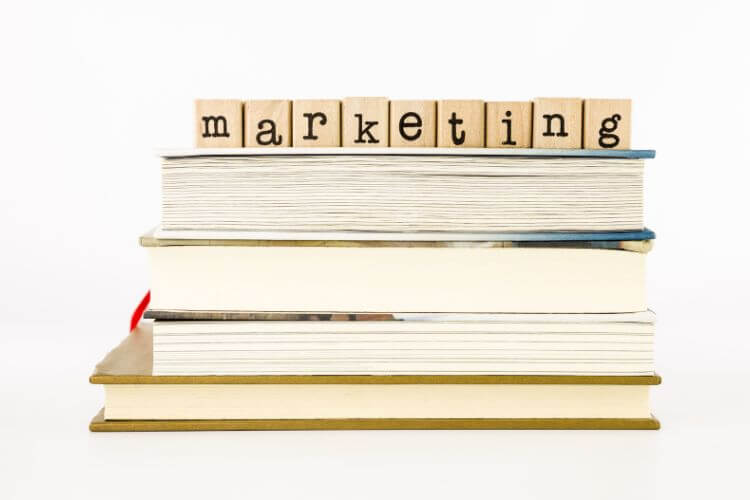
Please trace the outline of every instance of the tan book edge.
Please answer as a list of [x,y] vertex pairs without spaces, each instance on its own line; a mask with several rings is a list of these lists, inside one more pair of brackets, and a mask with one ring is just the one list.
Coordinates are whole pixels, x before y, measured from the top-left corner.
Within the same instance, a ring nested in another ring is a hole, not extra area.
[[466,419],[457,418],[445,419],[414,418],[362,419],[275,419],[227,420],[105,420],[102,409],[92,420],[89,426],[91,432],[184,431],[271,430],[474,430],[659,430],[660,424],[656,418],[596,418],[588,419],[564,418]]
[[253,375],[249,376],[231,375],[189,376],[116,375],[94,375],[89,378],[91,384],[313,384],[384,384],[388,385],[407,384],[511,384],[582,385],[660,385],[661,379],[660,375],[644,376],[591,376],[569,375]]

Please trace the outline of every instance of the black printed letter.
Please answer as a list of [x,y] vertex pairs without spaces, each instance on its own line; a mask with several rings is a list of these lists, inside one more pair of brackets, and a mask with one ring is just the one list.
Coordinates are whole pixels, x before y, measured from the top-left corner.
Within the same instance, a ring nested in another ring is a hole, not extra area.
[[302,139],[309,140],[314,140],[318,139],[318,136],[313,134],[313,122],[315,118],[319,118],[320,124],[324,126],[327,122],[327,118],[325,114],[321,112],[317,112],[313,113],[304,113],[303,117],[307,118],[307,134]]
[[465,143],[465,131],[461,131],[460,135],[457,135],[457,125],[463,123],[463,119],[458,119],[455,112],[452,112],[451,117],[448,121],[451,124],[452,140],[455,145],[459,145]]
[[[225,116],[203,116],[201,118],[203,122],[203,132],[202,137],[231,137],[227,129],[227,122]],[[213,133],[209,132],[209,123],[213,123]],[[221,125],[221,132],[219,132],[219,125]]]
[[[354,115],[358,121],[358,137],[353,143],[379,143],[379,140],[375,139],[375,138],[370,131],[370,128],[379,123],[376,121],[365,121],[366,126],[363,129],[363,116],[361,113],[357,113]],[[368,141],[365,141],[364,138],[365,133],[368,137]]]
[[509,118],[512,113],[509,109],[504,115],[508,118],[501,120],[501,123],[505,124],[507,128],[506,131],[506,140],[500,144],[504,145],[516,145],[517,143],[510,138],[512,138],[511,129],[511,121]]
[[599,136],[598,143],[601,148],[614,148],[619,144],[620,140],[618,136],[612,133],[618,129],[618,121],[621,120],[621,115],[615,114],[610,117],[603,120],[601,124],[601,128],[599,130]]
[[[256,140],[258,144],[263,145],[277,145],[281,144],[282,140],[282,135],[276,136],[276,126],[275,122],[269,119],[264,119],[258,123],[258,129],[262,131],[256,135]],[[270,130],[262,130],[265,125],[270,125]],[[270,139],[263,139],[261,138],[266,135],[270,135]]]
[[[399,121],[399,133],[405,140],[409,141],[413,141],[417,139],[421,136],[422,130],[422,120],[420,116],[414,112],[408,112],[403,115]],[[407,131],[405,129],[408,127],[420,127],[411,135],[407,134]],[[406,121],[411,118],[415,119],[411,123]]]
[[[569,135],[565,130],[565,124],[563,116],[559,114],[555,114],[549,115],[546,114],[541,117],[547,120],[547,127],[546,131],[541,135],[546,136],[554,136],[565,137]],[[551,131],[552,123],[552,119],[558,119],[559,123],[559,132],[555,134]]]

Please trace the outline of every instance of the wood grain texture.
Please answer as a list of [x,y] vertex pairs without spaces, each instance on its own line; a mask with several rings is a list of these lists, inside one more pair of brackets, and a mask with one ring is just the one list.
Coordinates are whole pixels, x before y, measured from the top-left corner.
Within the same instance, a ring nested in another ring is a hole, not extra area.
[[615,149],[626,150],[630,148],[631,140],[631,99],[586,99],[583,104],[584,114],[584,121],[583,148],[588,149]]
[[245,138],[244,143],[245,147],[291,147],[292,141],[291,100],[250,100],[245,103]]
[[530,148],[532,143],[532,103],[528,101],[495,101],[486,103],[486,148]]
[[347,147],[389,147],[389,103],[387,98],[381,97],[350,97],[344,99],[342,103],[342,146]]
[[294,147],[341,147],[341,102],[337,100],[294,100],[292,107],[292,143]]
[[542,148],[577,149],[582,148],[583,112],[582,98],[536,98],[533,103],[533,148]]
[[243,146],[243,102],[239,100],[217,100],[202,99],[194,101],[195,115],[195,144],[197,148],[237,148]]
[[484,101],[478,100],[440,100],[437,104],[437,146],[443,148],[481,148],[485,146],[485,108]]
[[436,147],[437,126],[436,125],[437,105],[436,101],[413,100],[391,100],[390,105],[390,147]]
[[104,420],[102,409],[92,420],[88,428],[93,432],[136,432],[159,431],[215,431],[260,430],[447,430],[451,429],[472,430],[629,430],[659,430],[660,424],[656,418],[603,418],[583,419],[549,418],[540,419],[528,418],[502,419],[440,419],[418,418],[390,419],[289,419],[217,420]]

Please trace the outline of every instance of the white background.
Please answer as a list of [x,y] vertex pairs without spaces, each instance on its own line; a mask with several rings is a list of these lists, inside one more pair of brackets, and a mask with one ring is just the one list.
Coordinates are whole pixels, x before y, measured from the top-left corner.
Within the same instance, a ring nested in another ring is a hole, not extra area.
[[[714,497],[745,494],[750,336],[745,316],[750,294],[748,203],[750,112],[747,14],[732,2],[603,2],[424,2],[401,2],[199,3],[14,2],[5,4],[0,15],[0,246],[2,269],[0,304],[0,498],[230,498],[371,498],[552,497],[591,498]],[[649,257],[649,300],[659,315],[657,367],[665,382],[654,391],[653,406],[664,427],[658,432],[461,431],[89,434],[86,424],[102,404],[102,388],[86,383],[94,363],[126,334],[129,315],[148,286],[145,252],[137,246],[137,236],[158,222],[160,178],[154,148],[192,146],[192,99],[199,97],[273,98],[340,97],[350,95],[380,95],[396,98],[482,98],[486,100],[530,99],[536,96],[626,97],[633,98],[633,148],[656,148],[658,157],[647,164],[646,221],[658,233],[655,249]]]

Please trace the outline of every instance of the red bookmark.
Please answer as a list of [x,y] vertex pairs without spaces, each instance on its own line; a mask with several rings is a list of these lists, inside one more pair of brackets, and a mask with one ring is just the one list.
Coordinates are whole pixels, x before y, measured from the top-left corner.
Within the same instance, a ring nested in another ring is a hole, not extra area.
[[130,327],[130,332],[132,332],[137,326],[145,311],[149,304],[150,300],[150,291],[149,289],[134,311],[131,318]]

